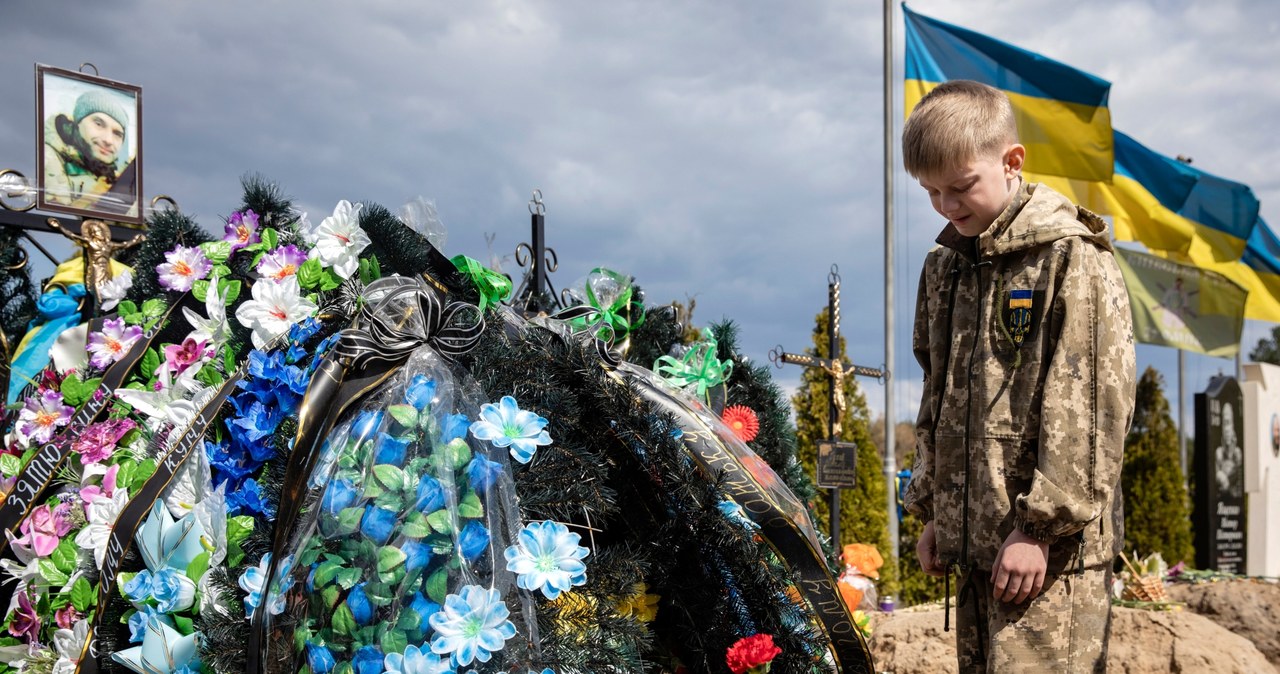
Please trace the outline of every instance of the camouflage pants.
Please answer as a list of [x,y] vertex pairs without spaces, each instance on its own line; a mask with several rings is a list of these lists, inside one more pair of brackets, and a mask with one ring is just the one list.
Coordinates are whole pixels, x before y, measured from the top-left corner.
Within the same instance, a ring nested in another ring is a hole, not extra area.
[[1110,625],[1110,567],[1086,569],[1083,574],[1069,573],[1047,577],[1041,595],[1018,606],[994,600],[989,570],[972,571],[968,588],[961,580],[961,595],[956,609],[956,636],[960,672],[1001,674],[1026,672],[1067,674],[1105,672],[1107,644]]

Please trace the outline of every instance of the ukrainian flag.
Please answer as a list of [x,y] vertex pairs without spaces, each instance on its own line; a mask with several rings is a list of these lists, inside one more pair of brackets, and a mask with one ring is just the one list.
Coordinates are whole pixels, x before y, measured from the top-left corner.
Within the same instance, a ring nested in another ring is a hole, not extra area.
[[1203,265],[1228,277],[1249,291],[1245,307],[1245,318],[1280,323],[1280,240],[1263,219],[1259,218],[1248,239],[1245,251],[1238,262],[1227,262]]
[[1201,267],[1240,259],[1259,219],[1259,201],[1248,186],[1213,175],[1152,151],[1124,133],[1115,130],[1115,170],[1111,183],[1074,180],[1051,175],[1028,174],[1027,178],[1044,183],[1091,211],[1112,216],[1115,239],[1141,242],[1149,249]]
[[970,79],[1001,89],[1009,96],[1015,110],[1021,143],[1027,147],[1026,171],[1093,181],[1110,180],[1114,163],[1111,122],[1108,104],[1110,83],[1066,65],[978,33],[914,13],[903,5],[906,28],[905,88],[907,114],[926,93],[948,79]]

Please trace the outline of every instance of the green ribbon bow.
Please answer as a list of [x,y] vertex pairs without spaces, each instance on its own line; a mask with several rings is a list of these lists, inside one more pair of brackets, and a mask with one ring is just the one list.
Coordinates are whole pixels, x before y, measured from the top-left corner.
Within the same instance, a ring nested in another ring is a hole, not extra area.
[[725,383],[732,372],[733,364],[731,360],[721,361],[716,356],[718,346],[716,338],[709,328],[703,331],[704,339],[693,345],[679,360],[671,356],[662,356],[655,361],[654,370],[664,381],[676,388],[691,391],[706,402],[708,389]]
[[459,254],[450,260],[459,271],[470,279],[478,291],[480,298],[478,305],[480,310],[484,311],[489,304],[498,304],[509,299],[513,289],[512,281],[504,275],[493,271],[483,266],[475,259]]
[[[634,289],[628,277],[605,268],[597,267],[590,272],[585,288],[587,306],[595,310],[568,318],[567,322],[574,331],[594,330],[596,338],[608,342],[615,343],[624,339],[631,330],[642,324],[644,316],[643,307],[636,303],[636,316],[633,322],[631,317]],[[623,290],[607,306],[603,306],[590,280],[594,275],[600,275],[615,281]],[[601,331],[608,331],[602,336]]]

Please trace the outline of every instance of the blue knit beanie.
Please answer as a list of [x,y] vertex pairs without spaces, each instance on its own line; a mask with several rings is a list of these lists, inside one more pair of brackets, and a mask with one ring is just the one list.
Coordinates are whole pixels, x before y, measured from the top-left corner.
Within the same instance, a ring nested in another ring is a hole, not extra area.
[[90,90],[78,96],[74,109],[73,116],[74,122],[78,123],[91,114],[98,112],[105,114],[117,121],[123,127],[128,127],[128,117],[125,110],[114,97],[104,91]]

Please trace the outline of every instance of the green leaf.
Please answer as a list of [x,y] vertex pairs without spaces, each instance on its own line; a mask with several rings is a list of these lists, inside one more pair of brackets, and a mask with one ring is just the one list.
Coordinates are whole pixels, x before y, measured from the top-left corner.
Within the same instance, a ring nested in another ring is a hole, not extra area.
[[157,318],[163,315],[167,306],[165,300],[158,298],[154,298],[143,301],[141,312],[145,318]]
[[331,626],[335,633],[350,636],[358,627],[350,609],[345,602],[337,607],[332,617]]
[[345,508],[339,512],[338,521],[339,534],[344,535],[352,533],[358,530],[361,519],[363,515],[363,508],[355,507]]
[[195,298],[201,302],[205,302],[207,297],[208,289],[210,284],[208,280],[196,280],[193,284],[191,291]]
[[341,568],[336,575],[336,579],[339,586],[344,590],[348,590],[355,586],[362,579],[362,570],[355,568]]
[[139,367],[141,372],[148,376],[156,372],[160,366],[162,361],[159,352],[153,347],[147,349],[142,356]]
[[340,598],[341,592],[337,586],[330,585],[324,588],[321,592],[321,597],[323,601],[323,606],[331,610],[336,606]]
[[247,539],[252,533],[254,529],[254,518],[250,515],[242,515],[227,518],[227,538],[228,542],[240,543]]
[[435,459],[441,467],[456,471],[466,466],[471,461],[471,450],[463,438],[456,438],[443,446],[438,448]]
[[60,570],[52,559],[49,558],[39,559],[38,568],[42,577],[50,584],[60,586],[65,584],[69,579],[69,575]]
[[242,289],[242,283],[238,280],[232,281],[220,281],[220,294],[223,298],[224,304],[229,306],[236,301],[240,294]]
[[95,605],[97,600],[93,586],[83,577],[79,577],[73,584],[70,590],[70,598],[73,606],[79,613],[87,613],[89,609]]
[[227,562],[230,568],[238,567],[243,560],[245,554],[240,544],[241,543],[228,543],[228,549]]
[[138,311],[136,304],[129,300],[123,300],[117,304],[116,309],[118,316],[123,317],[127,315],[137,313]]
[[337,288],[342,284],[343,279],[335,274],[331,269],[325,269],[320,280],[320,289],[323,291],[329,291]]
[[309,290],[314,288],[319,285],[323,276],[323,270],[318,259],[311,258],[305,261],[298,269],[296,274],[301,288]]
[[443,568],[430,575],[425,584],[425,588],[430,599],[438,604],[444,605],[447,593],[448,574]]
[[[129,492],[134,493],[154,474],[156,467],[156,463],[155,459],[149,458],[135,465],[128,488]],[[120,484],[119,474],[117,474],[117,484]]]
[[116,588],[117,593],[123,598],[127,600],[128,598],[124,588],[137,574],[136,572],[122,572],[118,574]]
[[186,572],[187,577],[193,581],[198,586],[201,579],[207,571],[209,567],[210,553],[206,551],[194,557],[187,567]]
[[374,482],[386,491],[397,492],[405,491],[406,486],[406,477],[402,470],[394,465],[386,464],[378,464],[373,467],[373,474]]
[[332,561],[327,561],[317,566],[314,576],[314,587],[322,587],[328,585],[334,580],[337,574],[342,568],[340,564]]
[[231,253],[231,242],[218,240],[220,241],[211,241],[199,244],[199,247],[207,258],[212,262],[216,264],[220,264],[226,262]]
[[191,635],[194,631],[193,621],[191,618],[178,614],[171,614],[172,619],[173,617],[175,629],[182,635]]
[[476,519],[482,517],[484,512],[482,503],[478,495],[474,492],[468,492],[466,496],[459,502],[458,507],[459,516],[465,518]]
[[418,419],[418,412],[412,405],[404,404],[398,404],[387,407],[387,412],[404,428],[412,429],[416,426]]
[[406,555],[399,547],[388,545],[380,548],[378,552],[378,564],[377,568],[380,573],[387,573],[404,566]]
[[215,368],[210,364],[205,363],[195,377],[198,381],[208,386],[215,387],[219,386],[224,380],[223,375]]
[[0,455],[0,473],[7,477],[11,477],[16,476],[21,469],[21,461],[17,456],[10,454]]
[[425,516],[419,512],[412,512],[405,520],[401,527],[400,534],[408,538],[419,539],[431,534],[432,530]]
[[400,596],[397,590],[387,583],[375,580],[365,584],[365,592],[372,604],[379,607],[388,606]]
[[62,540],[52,553],[49,558],[54,564],[57,569],[65,574],[69,577],[75,570],[78,564],[77,554],[78,548],[72,537],[69,537]]
[[351,663],[343,661],[337,664],[332,674],[353,674],[354,669]]
[[454,529],[449,513],[446,509],[440,509],[427,516],[427,521],[431,528],[436,531],[442,533],[452,533]]
[[275,249],[278,243],[278,236],[277,231],[273,228],[268,227],[262,229],[260,232],[260,239],[265,250],[270,251]]
[[63,402],[67,405],[74,407],[78,407],[88,399],[100,381],[100,379],[89,380],[94,383],[91,387],[88,382],[82,382],[77,374],[73,373],[65,378],[60,386],[60,391],[63,397]]
[[389,629],[382,633],[380,641],[383,653],[402,653],[408,647],[408,639],[403,631],[395,629]]

